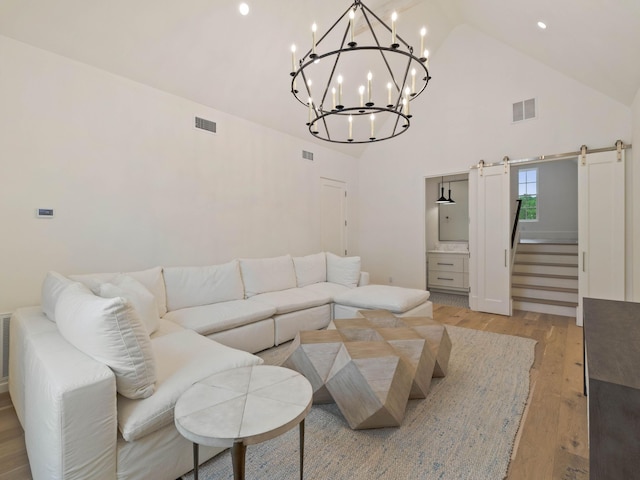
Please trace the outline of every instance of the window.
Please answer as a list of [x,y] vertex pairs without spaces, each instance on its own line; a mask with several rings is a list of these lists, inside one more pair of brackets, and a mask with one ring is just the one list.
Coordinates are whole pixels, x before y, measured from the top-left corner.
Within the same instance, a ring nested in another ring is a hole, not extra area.
[[518,173],[518,197],[521,201],[521,206],[519,220],[526,221],[537,221],[538,219],[537,192],[538,188],[537,182],[538,178],[538,168],[527,168],[525,169],[520,169]]

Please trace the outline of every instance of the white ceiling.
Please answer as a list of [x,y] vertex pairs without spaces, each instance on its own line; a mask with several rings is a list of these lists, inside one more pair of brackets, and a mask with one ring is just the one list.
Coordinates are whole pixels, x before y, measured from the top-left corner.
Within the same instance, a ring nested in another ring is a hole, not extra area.
[[[246,18],[238,13],[239,0],[0,0],[0,34],[68,57],[223,111],[308,140],[305,112],[290,94],[291,44],[310,44],[310,24],[316,21],[320,31],[326,30],[349,5],[349,0],[245,0],[252,9]],[[466,23],[522,52],[626,105],[630,105],[640,86],[640,0],[367,0],[366,5],[385,21],[393,9],[399,12],[398,32],[417,48],[419,27],[428,26],[427,46],[435,58],[439,47],[454,27]],[[542,31],[535,25],[540,19],[548,24],[547,30]],[[356,154],[361,150],[355,145],[345,147]]]

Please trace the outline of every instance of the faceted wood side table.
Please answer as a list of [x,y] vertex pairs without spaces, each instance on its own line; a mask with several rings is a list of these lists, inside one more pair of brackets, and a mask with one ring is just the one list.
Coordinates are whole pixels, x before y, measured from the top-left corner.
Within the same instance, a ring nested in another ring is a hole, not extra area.
[[178,400],[175,406],[175,423],[178,431],[194,444],[194,479],[198,480],[198,445],[232,448],[234,480],[244,479],[245,454],[247,445],[255,444],[276,437],[298,425],[300,432],[300,478],[303,479],[304,433],[304,419],[311,408],[312,390],[308,381],[299,373],[289,369],[275,366],[259,365],[232,369],[211,376],[193,385]]
[[335,402],[352,429],[361,429],[397,426],[401,425],[408,398],[426,398],[432,378],[446,375],[452,344],[444,326],[427,317],[396,317],[389,312],[380,310],[359,311],[361,318],[335,320],[327,331],[300,331],[292,343],[288,356],[283,365],[298,371],[307,377],[312,386],[314,403]]

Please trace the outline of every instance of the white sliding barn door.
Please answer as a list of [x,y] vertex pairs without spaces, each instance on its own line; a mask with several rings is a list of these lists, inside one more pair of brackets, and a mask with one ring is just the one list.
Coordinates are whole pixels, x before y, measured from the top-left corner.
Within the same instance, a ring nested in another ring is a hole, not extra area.
[[510,192],[510,166],[505,164],[475,169],[470,176],[470,306],[472,310],[505,315],[511,315],[510,274],[510,210],[509,206]]
[[577,324],[582,326],[583,316],[583,297],[590,297],[614,300],[625,300],[625,150],[619,152],[613,151],[587,154],[585,158],[580,157],[578,169],[579,213],[579,300],[577,314]]
[[339,181],[323,178],[321,178],[321,245],[322,251],[328,251],[340,256],[347,255],[347,235],[346,212],[346,183]]

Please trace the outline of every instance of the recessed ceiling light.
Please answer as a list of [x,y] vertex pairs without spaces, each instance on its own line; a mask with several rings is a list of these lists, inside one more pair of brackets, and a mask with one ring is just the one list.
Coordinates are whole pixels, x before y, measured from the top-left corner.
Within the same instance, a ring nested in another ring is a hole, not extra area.
[[239,6],[239,12],[244,16],[246,16],[249,12],[249,8],[248,4],[244,3],[241,3]]
[[544,22],[540,21],[538,21],[537,24],[538,27],[543,30],[547,28],[547,26]]

